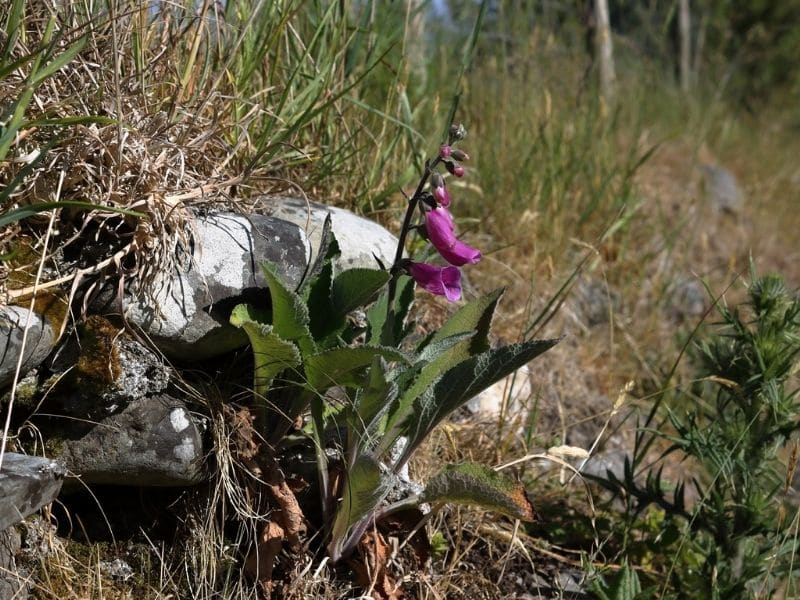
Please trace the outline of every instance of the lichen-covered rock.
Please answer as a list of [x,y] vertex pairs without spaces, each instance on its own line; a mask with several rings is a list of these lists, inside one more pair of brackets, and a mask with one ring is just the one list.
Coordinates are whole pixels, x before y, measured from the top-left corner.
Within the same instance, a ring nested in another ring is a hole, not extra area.
[[265,197],[259,207],[265,214],[294,223],[306,234],[315,259],[322,243],[325,221],[329,216],[331,221],[331,229],[338,242],[341,254],[336,263],[339,270],[361,267],[368,268],[379,268],[376,256],[388,268],[393,262],[398,242],[397,238],[379,224],[344,209],[332,207],[298,198],[278,197]]
[[25,342],[25,350],[21,370],[21,375],[40,364],[51,351],[55,340],[55,336],[51,326],[42,316],[25,308],[17,306],[1,306],[0,311],[0,387],[7,385],[12,382],[23,347],[23,338],[26,326],[28,330]]
[[0,533],[0,598],[10,598],[21,600],[28,598],[30,589],[34,583],[30,580],[30,572],[17,564],[21,548],[21,535],[14,527],[10,527]]
[[123,409],[131,401],[164,391],[170,383],[171,369],[158,354],[131,337],[124,329],[97,315],[91,315],[79,326],[77,335],[62,346],[48,366],[55,374],[51,379],[59,381],[51,391],[51,396],[59,401],[63,412],[83,420],[98,420]]
[[[231,310],[236,304],[246,301],[266,302],[266,283],[263,276],[262,264],[267,261],[275,265],[279,274],[289,286],[298,286],[312,256],[308,241],[298,227],[286,221],[259,215],[246,216],[230,213],[212,213],[197,217],[194,227],[193,253],[191,259],[171,273],[163,275],[154,285],[149,294],[134,296],[129,291],[123,301],[123,311],[128,322],[141,329],[165,354],[178,358],[186,357],[194,360],[216,356],[246,344],[246,336],[242,330],[230,326],[228,322]],[[117,312],[119,307],[106,295],[93,308],[108,315]]]
[[85,483],[149,486],[179,486],[196,484],[204,479],[203,461],[204,457],[202,425],[181,401],[164,395],[136,399],[129,403],[123,411],[102,420],[80,439],[63,441],[61,457],[71,472],[81,477]]
[[7,452],[3,455],[2,467],[0,467],[0,531],[18,522],[52,501],[60,491],[64,474],[63,465],[56,461],[43,458]]

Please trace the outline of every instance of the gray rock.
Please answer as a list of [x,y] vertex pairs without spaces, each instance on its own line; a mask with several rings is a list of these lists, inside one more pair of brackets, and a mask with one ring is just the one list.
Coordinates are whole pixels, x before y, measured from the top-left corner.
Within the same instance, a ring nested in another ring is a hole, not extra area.
[[114,581],[122,583],[126,582],[134,576],[134,570],[127,562],[119,558],[116,558],[111,561],[100,561],[99,566],[100,570]]
[[701,283],[697,279],[687,278],[678,281],[668,292],[668,304],[667,311],[672,319],[678,321],[683,321],[690,318],[702,316],[706,310],[709,301],[707,292]]
[[629,455],[625,450],[607,450],[593,455],[584,461],[580,468],[581,473],[588,475],[602,478],[606,478],[609,472],[615,476],[618,480],[624,480],[625,462]]
[[54,333],[50,325],[38,313],[32,313],[25,308],[17,306],[1,306],[0,311],[0,386],[4,386],[12,382],[19,359],[22,352],[22,344],[25,327],[28,323],[28,330],[21,372],[22,376],[29,370],[37,366],[45,359],[52,349],[55,339]]
[[29,595],[29,591],[33,584],[29,577],[29,571],[20,564],[21,538],[20,534],[14,526],[0,532],[0,598],[5,599],[25,600]]
[[150,486],[180,486],[197,484],[204,479],[202,425],[189,411],[184,403],[167,395],[135,399],[120,413],[103,419],[81,439],[64,441],[62,457],[71,472],[81,477],[84,483]]
[[[381,226],[345,210],[291,198],[264,198],[260,208],[267,214],[245,216],[232,213],[214,213],[198,218],[195,227],[195,244],[191,264],[163,278],[147,296],[127,297],[122,304],[126,319],[144,332],[162,352],[173,357],[210,358],[243,346],[248,342],[243,330],[228,325],[230,311],[241,302],[266,302],[262,263],[268,262],[276,266],[279,274],[290,288],[297,288],[309,268],[320,257],[327,218],[342,250],[336,266],[340,270],[358,267],[378,267],[375,255],[387,265],[393,261],[397,239]],[[97,308],[106,315],[116,310],[107,295]]]
[[741,209],[744,202],[744,195],[735,176],[728,170],[720,166],[704,164],[702,166],[705,177],[705,188],[706,194],[713,207],[717,210],[730,213],[738,213]]
[[265,214],[294,223],[303,230],[309,241],[315,260],[322,242],[325,220],[330,217],[332,231],[338,242],[342,254],[335,264],[339,270],[362,267],[369,268],[378,268],[377,256],[387,268],[392,264],[398,243],[397,238],[380,225],[344,209],[332,207],[298,198],[274,197],[265,197],[260,207]]
[[[175,357],[190,356],[193,360],[212,357],[247,344],[246,334],[228,323],[230,312],[237,304],[247,301],[266,301],[266,282],[263,276],[262,263],[269,262],[277,266],[278,273],[291,288],[299,285],[311,257],[311,249],[305,235],[292,223],[261,215],[245,216],[229,213],[217,213],[198,218],[195,224],[195,241],[191,263],[163,278],[149,295],[138,297],[126,297],[123,304],[126,320],[139,328],[166,354]],[[113,302],[106,296],[98,309],[107,314],[116,311]]]
[[60,491],[64,474],[64,468],[59,462],[39,457],[28,456],[14,453],[6,453],[3,457],[0,473],[0,531],[9,527],[53,501]]
[[590,327],[608,322],[611,314],[617,313],[621,310],[622,300],[617,292],[609,288],[605,281],[582,277],[575,286],[574,297],[575,313],[585,326]]
[[165,391],[170,382],[171,369],[157,354],[136,340],[121,332],[108,341],[113,344],[113,354],[106,359],[95,356],[94,360],[113,362],[114,380],[91,381],[88,375],[80,373],[80,364],[75,368],[80,352],[85,351],[89,342],[75,338],[65,347],[60,349],[50,367],[52,371],[61,374],[71,369],[82,384],[69,386],[56,394],[65,413],[81,419],[98,420],[120,411],[132,401]]

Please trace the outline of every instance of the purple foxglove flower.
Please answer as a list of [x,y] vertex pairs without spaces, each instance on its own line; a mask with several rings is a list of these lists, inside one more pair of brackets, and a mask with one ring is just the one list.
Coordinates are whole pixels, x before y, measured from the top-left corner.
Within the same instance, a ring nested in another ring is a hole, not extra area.
[[428,239],[446,261],[455,266],[461,266],[468,263],[477,263],[481,258],[480,251],[462,242],[455,237],[454,230],[454,225],[452,217],[447,209],[442,207],[426,211],[426,228]]
[[452,148],[448,145],[444,145],[440,146],[439,156],[442,158],[449,158],[452,152]]
[[453,266],[441,267],[425,263],[418,263],[410,262],[406,268],[416,283],[426,290],[434,294],[445,296],[447,300],[452,302],[457,301],[461,298],[461,275],[459,269]]

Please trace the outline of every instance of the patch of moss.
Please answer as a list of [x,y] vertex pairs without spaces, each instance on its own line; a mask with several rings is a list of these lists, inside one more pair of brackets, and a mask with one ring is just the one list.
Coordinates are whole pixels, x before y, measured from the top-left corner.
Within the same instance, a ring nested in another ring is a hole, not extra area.
[[[19,382],[16,388],[15,397],[14,401],[16,406],[22,408],[30,410],[36,407],[39,396],[39,387],[37,381],[33,379],[28,378]],[[10,389],[0,396],[0,404],[8,404],[11,396],[11,391]]]
[[59,437],[51,436],[46,440],[44,445],[47,456],[52,457],[58,457],[62,455],[64,450],[65,440]]
[[[33,286],[35,282],[35,275],[41,256],[33,247],[29,238],[24,236],[16,241],[13,257],[8,261],[9,273],[7,283],[9,289],[17,290]],[[55,333],[59,333],[68,314],[68,295],[60,289],[47,289],[37,292],[33,308],[36,313],[43,316],[50,325]],[[30,306],[31,295],[25,295],[14,299],[9,303],[26,308]]]
[[119,378],[121,370],[117,340],[122,330],[101,316],[92,315],[85,320],[81,328],[81,340],[82,350],[76,366],[77,374],[80,379],[99,384],[111,384]]

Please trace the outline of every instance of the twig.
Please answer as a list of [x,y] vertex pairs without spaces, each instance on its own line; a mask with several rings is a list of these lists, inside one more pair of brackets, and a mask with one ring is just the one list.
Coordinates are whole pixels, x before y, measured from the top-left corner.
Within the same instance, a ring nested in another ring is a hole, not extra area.
[[35,298],[36,293],[42,290],[48,289],[72,281],[77,277],[81,277],[99,272],[113,263],[119,260],[138,247],[135,240],[129,243],[110,257],[90,267],[81,269],[77,269],[68,275],[41,284],[37,283],[41,273],[41,262],[39,272],[37,275],[37,281],[33,286],[14,290],[8,290],[8,296],[12,299],[22,298],[33,294],[32,303]]

